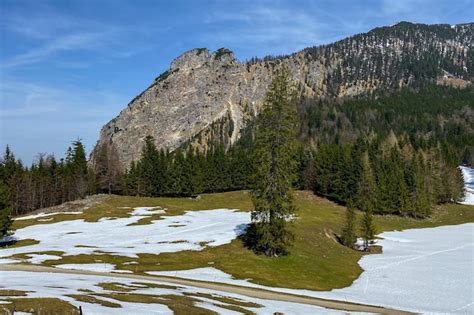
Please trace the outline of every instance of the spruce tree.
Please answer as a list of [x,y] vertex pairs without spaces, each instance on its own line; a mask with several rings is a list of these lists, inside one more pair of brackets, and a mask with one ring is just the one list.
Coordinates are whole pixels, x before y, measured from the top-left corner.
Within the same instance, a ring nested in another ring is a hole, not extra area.
[[9,235],[10,235],[10,228],[12,223],[11,214],[11,209],[8,195],[7,186],[2,182],[0,182],[0,240]]
[[358,189],[358,207],[365,211],[367,207],[374,208],[376,204],[377,188],[373,172],[372,170],[368,152],[365,152],[362,157],[362,171]]
[[68,200],[72,200],[85,197],[88,191],[88,172],[86,155],[84,146],[81,139],[78,139],[72,142],[72,147],[68,148],[66,160],[67,174],[67,186],[66,193]]
[[369,250],[369,246],[373,241],[375,237],[376,231],[372,215],[373,210],[370,202],[366,202],[364,206],[364,214],[361,223],[362,238],[364,239],[364,247],[367,252]]
[[413,159],[413,164],[412,181],[413,185],[412,190],[412,199],[414,212],[413,216],[423,218],[429,216],[431,211],[429,202],[428,191],[426,185],[424,167],[424,163],[422,153],[418,153]]
[[348,247],[353,248],[357,238],[355,230],[356,220],[356,215],[354,206],[352,201],[351,200],[347,203],[346,208],[346,220],[345,225],[343,229],[341,237],[341,241],[343,245]]
[[254,208],[251,215],[252,223],[244,237],[245,244],[258,253],[263,253],[268,256],[277,256],[287,254],[287,248],[292,239],[292,235],[288,228],[287,220],[292,216],[295,210],[291,190],[294,174],[295,135],[297,122],[293,88],[290,82],[287,68],[282,67],[277,70],[268,90],[263,110],[257,120],[255,163],[256,167],[252,196]]
[[95,158],[93,166],[94,176],[94,182],[96,185],[96,189],[98,192],[111,194],[113,192],[120,192],[120,179],[121,175],[120,163],[117,150],[113,143],[103,143],[96,146],[95,151]]
[[161,177],[159,165],[159,161],[160,155],[154,143],[154,138],[151,136],[147,136],[145,139],[145,144],[142,150],[142,155],[140,160],[137,164],[138,172],[137,184],[138,194],[142,196],[156,196],[159,188],[157,182]]
[[139,172],[137,164],[133,161],[132,161],[129,168],[126,173],[124,177],[125,185],[125,191],[124,191],[126,195],[134,195],[138,196],[139,194],[138,186],[139,178]]

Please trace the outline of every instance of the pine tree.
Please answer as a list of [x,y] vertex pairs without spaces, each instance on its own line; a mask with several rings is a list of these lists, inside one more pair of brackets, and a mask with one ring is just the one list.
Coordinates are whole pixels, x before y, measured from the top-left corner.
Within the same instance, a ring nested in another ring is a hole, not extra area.
[[430,215],[430,207],[428,194],[428,190],[426,184],[424,173],[424,163],[421,151],[420,153],[413,158],[412,183],[413,183],[412,190],[412,200],[413,204],[414,216],[423,218]]
[[83,197],[87,194],[88,186],[88,172],[86,155],[84,146],[80,138],[72,142],[72,148],[68,149],[66,160],[68,186],[66,190],[67,196],[68,196],[67,200],[72,200]]
[[355,232],[356,218],[355,208],[352,201],[349,201],[346,206],[346,220],[345,225],[343,229],[341,237],[341,241],[343,245],[351,248],[353,247],[356,241],[357,237]]
[[188,196],[190,195],[189,189],[190,181],[190,175],[186,166],[186,161],[183,153],[181,149],[174,151],[172,164],[171,169],[172,169],[171,173],[173,174],[173,178],[171,178],[171,185],[168,194],[175,196],[179,196],[183,195]]
[[95,149],[96,153],[93,167],[95,178],[95,183],[99,192],[105,193],[120,192],[120,183],[121,173],[120,164],[116,147],[112,144],[103,143],[98,145],[97,145]]
[[263,109],[257,121],[255,164],[257,165],[252,193],[252,199],[254,206],[251,216],[253,221],[244,238],[245,244],[258,253],[263,253],[268,256],[277,256],[287,254],[292,235],[287,226],[287,220],[295,211],[291,190],[294,175],[295,133],[297,123],[293,89],[290,83],[287,68],[279,68],[269,87]]
[[133,161],[132,161],[128,170],[125,175],[125,191],[124,191],[126,195],[139,195],[138,190],[138,183],[139,171],[137,166],[135,162]]
[[11,210],[8,193],[7,188],[7,187],[4,183],[0,181],[0,240],[5,237],[9,235],[10,235],[10,228],[12,223],[11,214]]
[[369,155],[368,152],[365,152],[362,158],[362,170],[361,179],[359,183],[358,194],[358,207],[365,211],[367,207],[374,208],[376,204],[376,196],[377,198],[376,192],[377,188],[374,176],[369,159]]
[[195,150],[191,148],[186,152],[185,163],[185,170],[187,174],[187,191],[186,196],[195,196],[202,192],[203,188],[203,176],[201,160],[201,156],[198,150],[195,154]]
[[154,138],[151,136],[147,136],[145,139],[145,144],[142,150],[142,155],[140,161],[136,165],[138,173],[137,184],[137,193],[141,196],[156,196],[159,189],[157,181],[162,177],[160,173],[160,165],[159,161],[160,157],[160,154],[156,147],[154,143]]
[[364,207],[364,214],[361,223],[362,238],[364,239],[364,247],[367,252],[369,250],[369,246],[373,241],[375,237],[376,231],[375,226],[373,221],[372,212],[373,210],[370,202],[366,202],[366,203]]

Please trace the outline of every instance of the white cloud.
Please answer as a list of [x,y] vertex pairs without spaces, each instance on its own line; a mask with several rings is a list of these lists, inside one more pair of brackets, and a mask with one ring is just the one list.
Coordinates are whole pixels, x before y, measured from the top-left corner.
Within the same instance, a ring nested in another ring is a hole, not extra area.
[[101,42],[109,33],[79,33],[77,34],[71,34],[49,41],[44,45],[21,54],[17,55],[3,63],[3,67],[6,68],[27,64],[35,63],[41,61],[58,52],[70,50],[92,50],[101,47]]
[[[8,14],[4,20],[0,22],[1,31],[12,34],[14,38],[22,42],[22,52],[3,58],[1,67],[6,70],[14,67],[48,61],[59,53],[67,51],[94,51],[99,55],[103,55],[109,58],[122,58],[132,56],[136,51],[132,45],[127,45],[125,39],[138,30],[133,28],[125,28],[119,25],[106,24],[92,20],[65,15],[43,6],[35,10],[21,15],[15,12]],[[66,62],[62,61],[62,67],[70,65],[74,68],[79,62],[83,67],[86,63],[81,60],[73,60]]]
[[259,6],[255,6],[240,12],[230,12],[226,10],[216,10],[210,13],[204,21],[209,25],[216,25],[231,24],[233,27],[224,27],[208,35],[207,42],[216,43],[223,45],[244,44],[256,47],[270,47],[275,50],[288,52],[325,42],[332,36],[326,32],[330,27],[334,29],[334,25],[331,26],[315,16],[318,12],[304,12],[269,6],[267,7]]
[[[59,88],[55,88],[30,82],[20,81],[9,78],[4,84],[0,85],[0,101],[3,105],[0,109],[0,119],[7,119],[22,118],[29,116],[38,118],[38,115],[47,114],[48,118],[60,118],[65,119],[68,117],[78,119],[87,117],[101,120],[105,117],[109,117],[115,113],[126,104],[127,97],[113,92],[102,90],[94,90],[67,86]],[[53,115],[58,115],[58,117],[53,117]]]

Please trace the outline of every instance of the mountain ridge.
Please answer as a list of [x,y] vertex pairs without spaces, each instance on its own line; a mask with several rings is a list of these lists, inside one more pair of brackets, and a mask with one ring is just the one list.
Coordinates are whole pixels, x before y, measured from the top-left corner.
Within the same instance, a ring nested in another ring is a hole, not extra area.
[[151,135],[159,149],[173,150],[187,143],[201,150],[206,150],[211,143],[218,141],[229,147],[240,138],[241,131],[255,118],[262,107],[267,87],[271,81],[274,68],[283,63],[288,67],[299,94],[306,97],[349,97],[372,93],[380,89],[400,88],[409,84],[414,80],[436,81],[440,84],[454,84],[460,86],[471,84],[474,77],[474,60],[473,45],[474,23],[466,23],[453,26],[446,24],[429,25],[401,22],[394,25],[375,28],[368,32],[354,35],[327,45],[309,47],[289,55],[276,57],[254,58],[246,62],[239,62],[230,50],[222,48],[212,52],[205,48],[196,48],[183,53],[172,61],[169,69],[158,76],[150,86],[132,100],[123,111],[102,128],[99,140],[90,157],[93,164],[97,148],[105,144],[115,148],[123,169],[139,158],[145,137]]

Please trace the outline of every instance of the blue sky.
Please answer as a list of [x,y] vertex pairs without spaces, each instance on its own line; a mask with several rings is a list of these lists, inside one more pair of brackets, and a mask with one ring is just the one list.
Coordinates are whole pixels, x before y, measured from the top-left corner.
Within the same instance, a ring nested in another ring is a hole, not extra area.
[[2,151],[8,143],[18,157],[29,165],[38,153],[54,153],[58,159],[63,156],[72,139],[82,138],[89,152],[97,139],[101,126],[120,112],[132,98],[149,85],[154,78],[169,67],[170,61],[185,51],[197,47],[206,47],[213,50],[223,47],[233,50],[240,61],[256,56],[286,54],[311,46],[329,43],[353,34],[367,31],[378,26],[390,25],[403,20],[424,23],[461,23],[474,21],[474,0],[438,1],[413,0],[345,1],[220,1],[84,0],[78,1],[0,0],[0,147]]

